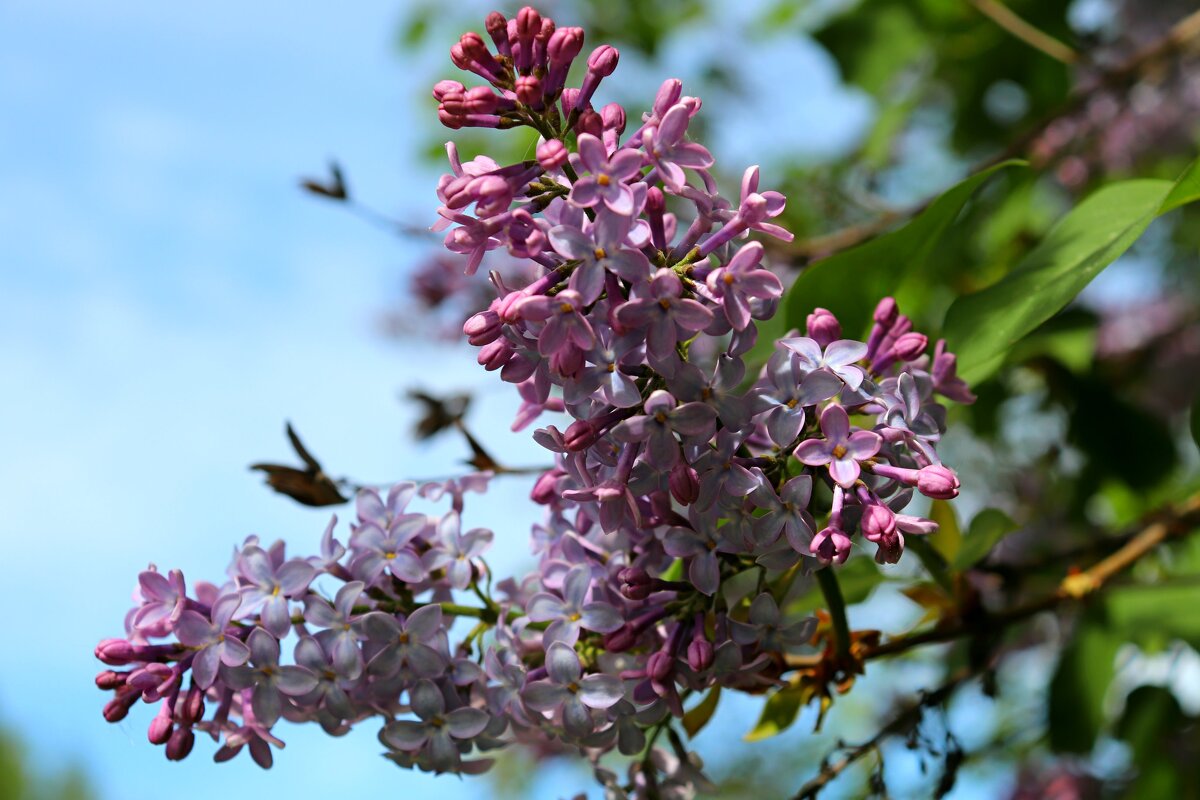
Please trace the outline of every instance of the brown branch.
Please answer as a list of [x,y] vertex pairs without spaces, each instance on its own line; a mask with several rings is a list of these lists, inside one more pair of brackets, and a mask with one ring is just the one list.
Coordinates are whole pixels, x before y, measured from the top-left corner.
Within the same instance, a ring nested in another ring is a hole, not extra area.
[[1079,60],[1079,54],[1073,49],[1024,20],[1010,9],[996,0],[971,0],[972,5],[981,13],[1013,36],[1049,57],[1066,64],[1073,64]]
[[879,658],[898,654],[922,645],[951,641],[959,638],[992,632],[1103,589],[1111,579],[1170,538],[1186,534],[1200,522],[1200,494],[1196,494],[1178,506],[1167,509],[1117,550],[1085,571],[1067,576],[1055,591],[1042,597],[1000,612],[984,614],[931,629],[891,639],[867,649],[863,658]]
[[932,692],[922,694],[917,703],[897,715],[867,742],[847,749],[844,757],[835,763],[823,765],[818,775],[803,785],[792,800],[812,800],[830,783],[856,762],[870,753],[876,751],[881,743],[888,738],[905,734],[917,727],[922,721],[926,709],[942,705],[964,683],[974,676],[974,670],[965,668],[957,671],[941,686]]

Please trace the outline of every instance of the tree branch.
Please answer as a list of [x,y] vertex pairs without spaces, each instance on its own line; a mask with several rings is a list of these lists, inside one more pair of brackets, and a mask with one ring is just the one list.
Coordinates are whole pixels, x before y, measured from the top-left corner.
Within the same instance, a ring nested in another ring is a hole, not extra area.
[[1016,38],[1046,55],[1065,64],[1073,64],[1079,60],[1079,54],[1073,49],[1024,20],[1007,7],[996,0],[971,0],[971,4],[982,14]]

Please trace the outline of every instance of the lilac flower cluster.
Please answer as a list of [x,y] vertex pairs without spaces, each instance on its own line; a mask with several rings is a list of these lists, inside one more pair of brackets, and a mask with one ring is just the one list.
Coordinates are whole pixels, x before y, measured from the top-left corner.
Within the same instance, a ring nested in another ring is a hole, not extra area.
[[[237,552],[225,585],[199,584],[190,598],[180,573],[143,572],[124,639],[103,641],[96,654],[110,666],[97,683],[116,692],[104,715],[119,720],[138,699],[161,705],[148,734],[174,760],[188,755],[197,729],[223,740],[218,761],[247,746],[257,762],[269,765],[276,720],[316,721],[334,735],[373,715],[385,720],[379,737],[396,764],[441,772],[479,772],[491,763],[484,753],[509,743],[576,748],[593,761],[610,797],[686,797],[705,784],[699,761],[672,732],[687,698],[715,687],[760,692],[782,683],[789,653],[815,648],[816,619],[794,613],[789,603],[814,570],[845,562],[858,540],[873,546],[876,562],[896,563],[908,536],[931,533],[934,522],[904,512],[915,492],[938,499],[955,497],[959,482],[935,452],[946,421],[938,395],[962,402],[973,399],[941,341],[933,348],[889,298],[880,302],[866,343],[844,338],[836,316],[819,308],[748,377],[758,322],[774,316],[783,290],[753,232],[789,241],[791,234],[770,220],[784,212],[785,197],[759,188],[758,168],[746,169],[736,203],[720,195],[710,153],[686,135],[702,103],[668,80],[631,134],[621,105],[593,106],[596,89],[617,65],[617,50],[604,45],[591,52],[580,88],[565,86],[585,36],[524,8],[512,21],[493,13],[485,25],[496,52],[470,32],[451,50],[455,64],[482,77],[491,87],[441,81],[434,89],[441,119],[451,128],[533,126],[542,136],[536,159],[504,167],[483,156],[464,163],[448,144],[452,170],[437,186],[446,245],[474,273],[489,251],[501,248],[536,269],[535,279],[518,289],[493,272],[496,299],[463,326],[481,364],[520,391],[519,428],[550,410],[570,418],[532,434],[556,460],[531,491],[547,518],[533,529],[534,572],[495,582],[480,557],[493,538],[486,529],[462,530],[463,495],[486,489],[486,476],[358,495],[358,519],[344,548],[327,529],[317,557],[286,559],[282,543],[265,549],[252,538]],[[597,760],[611,750],[640,757],[625,784]],[[450,497],[452,509],[437,517],[408,510],[418,491],[429,501]],[[280,664],[281,640],[294,633],[293,664]],[[656,745],[664,730],[673,750]]]

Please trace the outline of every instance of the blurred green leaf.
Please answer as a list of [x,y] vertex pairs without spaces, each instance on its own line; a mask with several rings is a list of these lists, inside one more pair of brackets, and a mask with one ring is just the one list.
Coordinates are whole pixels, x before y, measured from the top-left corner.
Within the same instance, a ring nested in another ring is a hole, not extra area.
[[928,517],[938,524],[938,530],[926,538],[929,543],[942,557],[948,563],[954,563],[960,550],[963,539],[962,533],[952,504],[944,500],[932,500]]
[[1174,208],[1200,198],[1200,179],[1193,164],[1176,183],[1158,180],[1132,180],[1113,183],[1098,189],[1057,222],[1040,244],[1005,277],[984,290],[960,298],[949,307],[943,333],[959,359],[960,373],[968,382],[980,382],[1000,367],[1014,344],[1070,303],[1092,279],[1130,247],[1164,208]]
[[1174,798],[1196,795],[1183,792],[1180,779],[1182,775],[1171,757],[1171,752],[1177,748],[1181,730],[1188,722],[1175,697],[1165,688],[1154,686],[1141,686],[1129,694],[1115,732],[1117,737],[1129,744],[1132,751],[1132,761],[1138,775],[1127,797]]
[[1159,208],[1158,214],[1163,214],[1200,199],[1200,159],[1191,163],[1177,181]]
[[1200,646],[1200,615],[1191,612],[1200,606],[1200,583],[1194,582],[1197,576],[1191,576],[1178,582],[1124,587],[1110,592],[1107,602],[1112,627],[1125,637],[1142,645],[1147,649],[1160,650],[1176,638],[1194,646]]
[[1049,687],[1048,712],[1050,747],[1057,752],[1085,754],[1092,750],[1096,737],[1104,722],[1103,701],[1113,675],[1113,664],[1122,638],[1110,629],[1100,607],[1092,607],[1080,621],[1074,636],[1064,649]]
[[955,219],[972,196],[991,176],[1008,167],[1023,164],[1018,161],[1008,161],[971,176],[942,194],[923,211],[903,227],[811,265],[794,282],[784,299],[784,312],[788,327],[803,328],[808,314],[816,307],[827,308],[837,315],[847,336],[853,337],[865,332],[873,309],[880,299],[896,290],[908,272],[929,257],[942,235]]
[[[843,598],[848,606],[864,601],[886,577],[871,558],[851,558],[846,564],[838,568],[837,577]],[[825,601],[820,589],[814,585],[810,590],[787,604],[787,613],[807,612],[819,607],[824,607]]]
[[773,737],[789,728],[797,719],[804,695],[803,690],[790,686],[786,686],[768,698],[758,721],[753,729],[745,735],[744,740],[753,742]]
[[717,707],[722,688],[718,685],[713,687],[705,696],[699,704],[685,713],[683,719],[683,726],[689,737],[694,737],[711,719]]
[[953,568],[959,571],[969,568],[984,558],[1000,540],[1019,527],[1005,512],[994,508],[988,508],[977,513],[970,523],[967,535],[963,538],[962,543],[952,563]]

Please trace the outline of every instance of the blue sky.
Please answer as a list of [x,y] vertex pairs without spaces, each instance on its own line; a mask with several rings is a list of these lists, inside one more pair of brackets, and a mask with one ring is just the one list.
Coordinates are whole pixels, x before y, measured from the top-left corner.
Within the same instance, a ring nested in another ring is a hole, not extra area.
[[[46,770],[66,760],[81,763],[105,799],[157,798],[166,785],[177,800],[280,792],[303,796],[397,788],[432,794],[433,779],[400,771],[380,758],[371,727],[340,740],[286,725],[280,731],[289,744],[268,774],[243,759],[214,768],[206,741],[184,764],[169,764],[144,739],[146,713],[111,727],[102,721],[91,650],[100,637],[119,633],[137,572],[149,562],[183,569],[190,580],[221,576],[232,547],[251,532],[301,549],[314,547],[328,516],[270,495],[244,467],[254,460],[289,458],[281,427],[290,418],[329,467],[370,481],[452,473],[462,448],[451,440],[428,448],[411,443],[411,410],[397,403],[397,391],[414,384],[484,392],[475,414],[493,442],[524,464],[539,458],[524,438],[502,435],[515,403],[461,349],[424,342],[391,342],[378,335],[378,314],[397,298],[402,275],[421,251],[295,190],[298,175],[318,173],[331,155],[347,165],[356,195],[416,224],[431,220],[434,174],[416,164],[418,88],[437,72],[399,56],[392,43],[401,3],[368,0],[337,6],[283,2],[179,4],[69,0],[11,0],[0,5],[0,218],[0,477],[6,512],[1,523],[10,658],[0,660],[0,722],[18,729]],[[747,69],[775,63],[804,76],[774,118],[790,130],[786,145],[815,158],[847,146],[871,113],[864,99],[840,90],[826,56],[803,42],[785,51],[759,47]],[[519,566],[536,509],[523,501],[526,484],[498,484],[485,508],[467,506],[471,522],[497,529],[496,569]],[[744,124],[717,132],[735,160],[778,157],[782,138],[754,122],[753,98],[724,98]],[[435,788],[446,799],[477,796],[480,785],[442,778]],[[740,731],[749,727],[757,702],[722,711]],[[553,769],[542,777],[538,797],[566,793]],[[645,78],[647,101],[662,76],[630,62],[629,75]],[[670,50],[686,75],[687,46]]]

